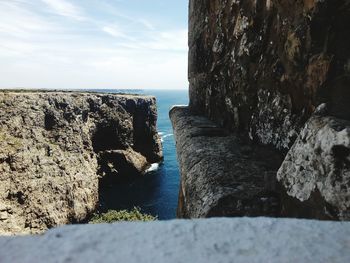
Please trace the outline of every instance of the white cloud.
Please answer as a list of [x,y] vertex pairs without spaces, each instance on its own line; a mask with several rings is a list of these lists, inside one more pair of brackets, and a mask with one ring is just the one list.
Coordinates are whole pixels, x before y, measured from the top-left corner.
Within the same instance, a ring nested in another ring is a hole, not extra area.
[[[103,14],[94,17],[85,6],[85,12],[83,16],[80,7],[73,5],[66,1],[50,0],[34,0],[29,2],[20,0],[0,0],[0,54],[1,88],[20,87],[47,88],[86,88],[184,88],[187,84],[187,30],[178,28],[159,30],[158,26],[147,20],[137,19],[125,20]],[[53,19],[47,12],[47,6],[42,2],[51,3],[51,10],[60,15]],[[84,23],[74,23],[79,17],[85,17]],[[66,3],[55,7],[55,3]],[[75,18],[73,20],[65,17]]]
[[157,50],[179,51],[186,51],[187,47],[188,31],[184,29],[180,30],[176,30],[159,32],[153,36],[153,37],[152,41],[148,42],[145,43],[145,47]]
[[20,4],[16,2],[6,1],[0,1],[0,33],[13,36],[22,37],[29,37],[38,32],[44,32],[50,30],[53,26],[52,24],[34,13],[26,9],[22,8]]
[[81,20],[85,20],[85,18],[81,13],[81,12],[80,8],[65,0],[40,0],[43,2],[51,8],[56,14],[66,17],[73,18],[73,19],[81,21]]
[[81,54],[70,54],[70,61],[60,61],[61,57],[40,57],[36,59],[24,60],[19,60],[15,63],[11,63],[8,67],[2,69],[2,83],[11,83],[11,87],[55,88],[60,89],[64,88],[71,89],[75,89],[79,88],[86,89],[112,88],[141,89],[171,89],[186,88],[187,84],[187,79],[186,75],[187,67],[187,58],[186,54],[176,55],[167,55],[136,53],[125,50],[116,52],[110,51],[104,52],[100,50],[95,51],[91,50],[88,58],[85,52]]
[[149,21],[145,19],[141,19],[137,20],[137,21],[144,26],[149,30],[155,30],[155,28],[153,24]]
[[104,32],[114,37],[124,37],[125,35],[120,29],[115,26],[104,26],[102,29]]

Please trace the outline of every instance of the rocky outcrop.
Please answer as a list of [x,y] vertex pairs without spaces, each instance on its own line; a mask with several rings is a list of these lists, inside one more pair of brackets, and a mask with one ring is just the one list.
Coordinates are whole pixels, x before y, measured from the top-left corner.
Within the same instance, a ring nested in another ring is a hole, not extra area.
[[170,112],[177,144],[177,151],[181,174],[181,183],[179,195],[178,217],[185,218],[193,218],[223,216],[278,216],[280,212],[280,206],[276,183],[276,173],[281,162],[279,154],[266,147],[254,145],[234,134],[230,133],[213,122],[204,117],[193,115],[187,107],[174,107]]
[[278,263],[294,263],[323,262],[342,263],[350,261],[349,245],[350,241],[350,222],[326,222],[307,220],[260,218],[216,218],[204,220],[177,220],[142,223],[127,223],[65,226],[58,229],[51,230],[40,236],[18,237],[0,237],[0,262],[43,263],[62,263],[66,262],[83,263],[91,263],[100,262],[102,258],[104,263],[124,262],[133,263],[145,262],[160,263],[174,263],[191,261],[193,263],[218,262],[223,263],[259,263],[263,262]]
[[308,211],[304,211],[296,201],[294,205],[285,205],[284,213],[296,216],[305,216],[312,217],[316,215],[316,218],[350,220],[350,190],[349,186],[350,178],[350,122],[327,116],[315,115],[308,121],[297,140],[287,155],[277,175],[278,179],[283,185],[287,191],[288,195],[302,202],[306,202],[308,207]]
[[[280,191],[282,198],[282,215],[289,216],[349,220],[350,197],[347,153],[350,149],[346,142],[350,139],[345,123],[350,120],[350,81],[349,72],[350,51],[350,4],[348,0],[299,1],[279,0],[190,0],[189,15],[189,54],[190,110],[192,115],[197,114],[208,117],[221,127],[229,129],[232,133],[248,138],[255,144],[267,145],[278,151],[284,156],[290,151],[278,175],[281,184]],[[182,179],[191,176],[194,186],[182,186],[201,191],[203,180],[195,182],[197,174],[183,174],[186,169],[182,171]],[[327,112],[322,121],[312,115],[317,107],[322,103],[326,104]],[[181,148],[183,137],[177,139],[180,164],[183,157]],[[209,146],[218,154],[222,154],[220,146]],[[209,166],[215,165],[216,160],[208,158]],[[255,186],[255,176],[252,172],[250,183]],[[192,139],[187,141],[187,146],[196,144]],[[338,137],[342,136],[343,142],[335,141]],[[236,183],[237,179],[232,178],[231,184]],[[334,128],[334,123],[339,123],[338,128]],[[312,117],[305,128],[302,127]],[[187,157],[197,159],[196,155]],[[251,168],[246,168],[247,175]],[[241,163],[235,159],[231,162]],[[339,130],[342,126],[346,131]],[[187,129],[192,129],[189,123]],[[301,132],[299,139],[295,142]]]
[[64,92],[10,92],[2,91],[0,97],[0,234],[29,233],[37,233],[57,225],[82,221],[97,208],[99,197],[99,181],[114,179],[127,175],[134,175],[145,170],[150,163],[157,162],[162,158],[160,139],[156,131],[156,123],[157,115],[155,98],[142,96]]

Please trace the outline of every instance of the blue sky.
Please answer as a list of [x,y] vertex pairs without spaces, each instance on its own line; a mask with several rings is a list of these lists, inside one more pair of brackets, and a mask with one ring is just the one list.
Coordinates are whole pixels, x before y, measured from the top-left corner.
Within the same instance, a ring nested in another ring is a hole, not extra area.
[[84,89],[111,88],[122,89],[180,89],[187,88],[187,18],[188,0],[6,0],[0,0],[0,88],[22,87],[27,88]]

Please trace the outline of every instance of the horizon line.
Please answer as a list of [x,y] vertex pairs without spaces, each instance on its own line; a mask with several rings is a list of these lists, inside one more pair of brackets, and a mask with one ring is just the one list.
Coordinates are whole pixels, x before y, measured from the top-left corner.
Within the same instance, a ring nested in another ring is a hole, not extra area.
[[42,88],[22,87],[8,87],[6,88],[0,87],[0,90],[54,90],[52,91],[57,90],[78,91],[85,91],[104,90],[149,90],[187,90],[190,88]]

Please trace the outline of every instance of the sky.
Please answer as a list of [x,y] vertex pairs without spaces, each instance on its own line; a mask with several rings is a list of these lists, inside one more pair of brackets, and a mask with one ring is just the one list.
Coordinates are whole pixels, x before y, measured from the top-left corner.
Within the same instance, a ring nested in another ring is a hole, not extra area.
[[188,87],[187,74],[187,24],[188,0],[0,0],[0,88],[76,89],[183,89]]

